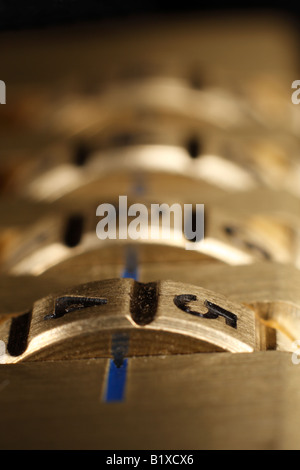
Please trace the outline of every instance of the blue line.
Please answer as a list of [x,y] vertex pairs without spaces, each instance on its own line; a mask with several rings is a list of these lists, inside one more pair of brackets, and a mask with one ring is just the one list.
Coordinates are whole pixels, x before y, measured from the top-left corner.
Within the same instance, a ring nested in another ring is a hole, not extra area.
[[[122,338],[118,335],[112,338],[112,354],[115,360],[111,359],[110,361],[108,373],[106,393],[104,399],[105,403],[112,402],[120,402],[124,401],[126,384],[127,374],[128,359],[124,359],[124,357],[127,353],[128,345],[128,338]],[[121,276],[123,278],[131,278],[137,281],[138,279],[137,256],[135,249],[128,247],[126,251],[126,257],[125,266]],[[116,351],[120,352],[120,348],[122,353],[120,358]],[[121,359],[122,366],[117,367],[116,363],[119,364]]]
[[125,394],[126,379],[127,373],[127,368],[128,360],[125,358],[121,367],[117,367],[112,359],[110,360],[109,369],[107,383],[106,393],[104,399],[105,402],[120,402],[124,400]]
[[138,254],[136,249],[137,248],[131,245],[125,249],[125,263],[124,268],[121,275],[122,278],[131,278],[137,281],[139,276],[138,275]]
[[122,278],[131,278],[137,281],[139,276],[138,275],[138,270],[136,269],[132,270],[134,271],[129,271],[126,267],[121,275]]

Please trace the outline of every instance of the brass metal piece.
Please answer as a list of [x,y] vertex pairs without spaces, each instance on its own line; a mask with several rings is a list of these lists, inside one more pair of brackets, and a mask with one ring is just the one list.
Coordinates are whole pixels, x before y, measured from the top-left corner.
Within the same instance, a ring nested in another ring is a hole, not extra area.
[[108,359],[96,359],[54,362],[31,362],[0,366],[1,402],[2,437],[1,449],[106,449],[118,451],[126,449],[150,449],[154,450],[177,449],[240,449],[283,450],[299,448],[298,430],[300,414],[299,403],[299,368],[291,363],[290,354],[275,351],[247,354],[218,353],[130,358],[125,399],[120,403],[104,403],[103,399],[108,365]]
[[[263,189],[241,193],[239,196],[221,193],[212,197],[210,192],[203,188],[197,192],[200,203],[204,202],[205,212],[205,237],[203,241],[193,245],[194,256],[198,259],[209,258],[214,261],[235,265],[251,264],[262,260],[299,265],[299,224],[298,215],[300,208],[300,200],[296,197],[281,191]],[[96,204],[92,204],[92,211],[68,205],[46,208],[47,216],[41,217],[41,207],[36,207],[37,221],[26,226],[8,217],[6,221],[6,229],[2,231],[3,241],[0,269],[2,273],[16,275],[39,275],[56,266],[59,270],[73,258],[81,259],[80,264],[89,266],[91,257],[96,256],[104,262],[116,262],[123,263],[126,246],[131,244],[130,240],[98,240],[95,228],[100,218],[96,217]],[[182,230],[182,238],[175,238],[174,227],[171,227],[170,239],[163,239],[161,235],[156,239],[138,239],[135,246],[144,245],[141,249],[148,254],[149,259],[155,257],[155,251],[160,249],[160,260],[166,262],[177,252],[183,262],[191,259],[191,254],[185,249],[187,241]],[[139,201],[145,204],[150,213],[150,196],[156,194],[153,188],[146,197],[139,197]],[[118,199],[110,201],[118,209]],[[187,202],[182,193],[181,206]],[[128,208],[134,200],[133,196],[128,202]],[[172,189],[172,185],[165,181],[167,187]],[[85,194],[91,194],[87,187]],[[172,205],[173,200],[166,200]],[[35,204],[31,208],[35,212]],[[128,224],[132,218],[128,217]]]
[[[200,449],[278,449],[299,448],[299,377],[296,343],[300,336],[300,224],[299,107],[290,104],[290,85],[296,77],[297,43],[289,25],[277,19],[255,17],[255,35],[251,14],[247,19],[238,16],[228,21],[190,18],[141,23],[125,29],[120,22],[103,27],[100,33],[96,26],[16,33],[23,41],[15,41],[14,34],[4,32],[0,47],[1,62],[12,97],[0,109],[0,279],[0,386],[1,448]],[[130,203],[205,204],[205,238],[190,251],[185,249],[186,240],[99,240],[96,235],[96,207],[103,202],[116,204],[123,193]],[[113,369],[123,381],[121,389],[111,395],[110,373]]]
[[[127,356],[177,354],[208,351],[251,352],[256,349],[257,334],[255,330],[256,317],[251,309],[229,302],[223,297],[199,287],[179,283],[167,282],[142,284],[129,279],[89,283],[73,289],[68,289],[59,295],[47,297],[34,303],[32,311],[26,318],[28,330],[25,334],[26,345],[10,355],[11,336],[16,328],[16,321],[20,321],[24,316],[15,317],[3,323],[0,332],[1,338],[7,346],[6,364],[27,360],[57,360],[113,356],[112,339],[114,335],[127,336],[129,345]],[[21,336],[23,332],[17,331],[16,336]]]

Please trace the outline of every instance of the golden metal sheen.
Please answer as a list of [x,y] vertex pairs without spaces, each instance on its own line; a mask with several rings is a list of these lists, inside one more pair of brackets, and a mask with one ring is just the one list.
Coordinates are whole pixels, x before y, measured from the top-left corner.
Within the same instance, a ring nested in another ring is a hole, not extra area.
[[[129,19],[100,24],[2,33],[0,42],[1,72],[7,86],[7,103],[0,108],[0,449],[299,449],[300,389],[299,369],[300,311],[300,176],[299,143],[300,108],[291,103],[291,85],[298,73],[296,36],[290,23],[271,15],[248,14],[225,18],[210,16],[179,18]],[[205,204],[205,237],[192,252],[185,249],[185,241],[163,240],[99,240],[96,235],[96,207],[104,202],[116,205],[120,195],[128,195],[128,203]],[[109,379],[114,372],[117,378],[117,388]]]
[[61,295],[51,296],[35,302],[31,313],[27,315],[22,326],[22,332],[28,327],[27,336],[23,338],[22,347],[18,348],[12,342],[13,335],[22,336],[17,323],[25,316],[13,317],[9,325],[5,321],[0,329],[1,338],[7,345],[6,363],[28,360],[48,360],[77,359],[93,357],[114,357],[113,337],[119,335],[127,338],[128,344],[127,356],[178,354],[194,352],[225,351],[250,353],[257,349],[256,320],[254,311],[247,307],[229,302],[222,296],[195,286],[165,281],[158,283],[139,283],[130,279],[121,279],[86,284],[64,291]]

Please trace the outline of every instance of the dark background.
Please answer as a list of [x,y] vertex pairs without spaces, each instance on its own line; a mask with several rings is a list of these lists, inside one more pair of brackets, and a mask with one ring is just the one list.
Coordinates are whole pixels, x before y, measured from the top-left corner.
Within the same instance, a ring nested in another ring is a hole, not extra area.
[[272,2],[259,1],[255,0],[235,2],[231,1],[184,1],[181,5],[177,2],[172,5],[170,2],[142,0],[138,1],[134,0],[110,0],[106,1],[96,0],[27,0],[23,2],[12,0],[0,0],[0,30],[9,30],[46,27],[57,25],[91,21],[100,21],[116,18],[120,19],[132,16],[184,14],[221,11],[226,13],[235,10],[270,10],[288,15],[299,24],[300,14],[300,2],[286,2],[282,1]]

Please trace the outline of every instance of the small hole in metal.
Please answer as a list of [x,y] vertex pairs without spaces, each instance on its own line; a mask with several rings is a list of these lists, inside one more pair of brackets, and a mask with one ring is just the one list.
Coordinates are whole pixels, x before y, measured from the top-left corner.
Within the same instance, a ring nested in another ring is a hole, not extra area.
[[200,141],[198,137],[192,137],[187,141],[186,145],[186,149],[190,157],[194,159],[198,157],[202,152],[202,146]]
[[74,247],[78,245],[80,243],[83,231],[84,223],[84,217],[81,215],[74,214],[76,215],[71,215],[67,221],[64,236],[64,242],[66,246],[70,247]]

